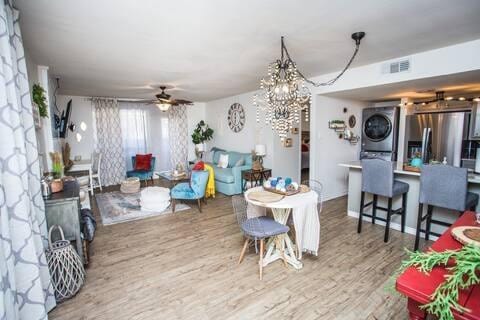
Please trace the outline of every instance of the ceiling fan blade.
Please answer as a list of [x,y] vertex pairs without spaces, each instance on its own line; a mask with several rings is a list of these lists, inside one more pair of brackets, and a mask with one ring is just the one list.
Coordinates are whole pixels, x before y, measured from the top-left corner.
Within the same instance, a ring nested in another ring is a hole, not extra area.
[[158,98],[158,100],[159,102],[172,104],[173,101],[176,101],[172,99]]
[[177,99],[174,101],[178,104],[185,105],[192,105],[193,103],[192,101],[181,99]]

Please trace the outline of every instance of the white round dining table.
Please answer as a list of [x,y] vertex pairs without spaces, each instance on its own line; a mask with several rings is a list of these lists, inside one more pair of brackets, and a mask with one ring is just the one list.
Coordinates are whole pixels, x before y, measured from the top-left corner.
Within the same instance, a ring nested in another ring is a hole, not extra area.
[[[317,193],[311,190],[307,192],[283,197],[280,201],[266,203],[250,199],[249,196],[250,193],[263,190],[263,187],[257,187],[246,190],[244,194],[246,201],[251,205],[267,208],[271,209],[275,220],[285,226],[287,222],[292,209],[308,207],[313,208],[314,206],[316,212],[318,197]],[[295,254],[294,247],[296,246],[297,250],[300,254],[300,258],[302,249],[298,242],[302,239],[296,239],[296,243],[295,245],[287,234],[283,234],[272,237],[270,237],[267,243],[267,250],[264,258],[263,259],[263,266],[280,259],[294,267],[296,269],[300,269],[303,267],[303,263],[299,260]]]

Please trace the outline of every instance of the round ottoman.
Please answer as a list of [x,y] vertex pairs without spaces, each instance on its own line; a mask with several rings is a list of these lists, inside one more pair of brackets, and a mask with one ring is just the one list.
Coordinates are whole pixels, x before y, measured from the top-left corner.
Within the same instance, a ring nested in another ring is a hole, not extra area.
[[141,191],[141,195],[140,200],[141,210],[144,211],[162,212],[167,209],[170,204],[170,189],[162,187],[147,187]]
[[132,177],[128,178],[121,183],[120,191],[123,193],[134,193],[139,192],[140,188],[140,179],[137,177]]

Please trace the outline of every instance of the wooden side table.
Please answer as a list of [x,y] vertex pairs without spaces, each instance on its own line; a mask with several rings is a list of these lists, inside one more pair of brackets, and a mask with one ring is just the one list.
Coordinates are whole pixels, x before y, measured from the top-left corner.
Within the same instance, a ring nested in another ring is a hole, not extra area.
[[242,188],[244,192],[247,188],[247,182],[250,182],[250,187],[254,187],[261,186],[263,185],[263,181],[268,180],[272,175],[271,169],[264,168],[263,170],[252,170],[254,169],[243,170],[241,175],[242,177]]

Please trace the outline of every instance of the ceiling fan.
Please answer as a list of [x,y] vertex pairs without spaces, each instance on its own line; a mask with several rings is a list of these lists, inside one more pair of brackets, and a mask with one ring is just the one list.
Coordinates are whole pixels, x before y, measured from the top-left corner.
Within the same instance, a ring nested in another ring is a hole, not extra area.
[[193,105],[193,102],[188,100],[180,99],[173,99],[170,94],[164,93],[167,88],[166,86],[159,86],[162,91],[161,93],[155,95],[156,99],[150,102],[154,104],[163,112],[164,112],[168,111],[171,106],[184,105]]

